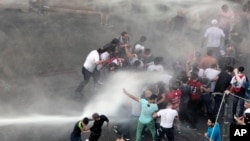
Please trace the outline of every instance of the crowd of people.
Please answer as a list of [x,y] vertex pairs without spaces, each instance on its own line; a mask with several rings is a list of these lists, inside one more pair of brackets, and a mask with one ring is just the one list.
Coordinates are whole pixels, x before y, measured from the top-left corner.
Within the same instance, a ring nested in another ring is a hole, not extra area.
[[[181,61],[176,61],[172,64],[172,68],[166,68],[164,65],[164,56],[153,56],[151,49],[146,47],[145,43],[147,40],[147,36],[141,36],[138,42],[131,43],[130,37],[127,32],[122,32],[120,36],[114,38],[108,43],[101,48],[92,51],[88,54],[82,67],[83,80],[76,89],[76,95],[82,96],[84,87],[89,81],[92,76],[94,80],[95,88],[105,83],[109,76],[118,71],[165,73],[167,70],[172,72],[172,77],[168,83],[161,81],[154,83],[150,83],[143,87],[140,96],[137,94],[132,94],[123,88],[123,93],[138,103],[133,106],[129,118],[129,123],[126,123],[125,131],[120,131],[123,135],[123,140],[129,140],[131,137],[130,132],[136,133],[136,141],[141,141],[146,128],[150,131],[153,140],[160,141],[165,134],[169,141],[174,141],[175,128],[181,134],[181,127],[185,122],[190,130],[197,130],[197,124],[200,116],[205,116],[208,120],[208,130],[203,136],[210,140],[217,141],[221,141],[221,133],[218,118],[222,117],[221,103],[223,103],[223,98],[226,93],[233,97],[231,113],[230,117],[232,123],[244,125],[249,123],[249,118],[250,84],[246,74],[244,65],[240,65],[241,47],[242,40],[249,40],[250,1],[242,7],[242,11],[234,11],[226,4],[222,5],[217,19],[211,20],[211,26],[205,32],[200,46],[206,47],[206,56],[197,51],[185,60]],[[137,121],[136,131],[132,128]],[[98,140],[99,137],[96,139],[89,138],[90,141]],[[87,123],[84,118],[83,126]],[[80,127],[78,122],[75,127]],[[88,130],[83,127],[80,129]]]

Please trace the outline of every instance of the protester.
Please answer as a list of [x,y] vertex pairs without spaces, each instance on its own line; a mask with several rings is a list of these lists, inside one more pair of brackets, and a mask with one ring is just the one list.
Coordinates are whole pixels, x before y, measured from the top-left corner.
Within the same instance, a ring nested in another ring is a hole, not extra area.
[[89,141],[98,141],[99,137],[100,138],[102,131],[102,127],[105,121],[108,124],[106,125],[108,128],[109,124],[109,119],[104,115],[99,115],[98,113],[94,113],[92,116],[92,118],[94,121],[93,125],[90,129],[91,132],[89,137]]
[[96,74],[96,70],[97,72],[96,67],[97,65],[102,64],[106,62],[105,60],[100,60],[100,54],[104,52],[103,50],[99,48],[98,50],[92,50],[87,56],[84,63],[83,62],[82,70],[83,80],[79,85],[75,91],[77,95],[82,95],[82,91],[86,84],[89,82],[91,76],[92,78],[93,76],[94,82],[96,85],[99,79],[97,75]]
[[168,141],[172,141],[176,140],[174,138],[174,120],[178,117],[178,113],[177,111],[173,109],[173,107],[172,103],[169,102],[166,107],[166,109],[162,109],[158,111],[159,112],[153,114],[153,116],[154,118],[161,117],[160,123],[160,127],[157,130],[157,134],[156,141],[160,141],[161,139],[164,135],[164,133],[167,137]]
[[208,118],[207,122],[208,128],[206,133],[204,133],[204,137],[208,140],[206,141],[221,141],[221,135],[220,126],[218,122],[216,122],[216,118],[215,117],[212,117]]
[[155,140],[156,136],[156,131],[155,122],[152,116],[158,109],[158,108],[157,104],[155,104],[157,100],[157,96],[152,94],[148,100],[144,99],[140,99],[140,98],[133,95],[129,93],[124,89],[123,90],[124,94],[126,95],[132,99],[140,103],[141,107],[141,111],[139,119],[137,126],[136,135],[136,141],[141,141],[143,128],[146,127],[150,130],[152,137],[153,140]]
[[82,132],[86,132],[89,131],[88,127],[87,126],[89,122],[89,119],[85,117],[86,118],[84,118],[76,123],[72,132],[70,138],[71,141],[81,141],[81,134]]

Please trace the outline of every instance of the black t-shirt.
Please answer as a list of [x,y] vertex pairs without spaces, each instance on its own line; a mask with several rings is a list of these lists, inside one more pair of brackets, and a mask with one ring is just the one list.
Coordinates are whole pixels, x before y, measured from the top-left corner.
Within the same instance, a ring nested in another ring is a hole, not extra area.
[[81,130],[78,125],[79,123],[80,122],[82,121],[79,121],[74,125],[74,128],[71,134],[71,137],[80,137],[81,135]]
[[178,88],[180,89],[182,93],[181,100],[181,104],[186,104],[190,101],[191,93],[192,93],[191,86],[187,85],[185,86],[183,85]]
[[109,119],[104,115],[100,115],[100,119],[99,120],[95,120],[92,127],[90,128],[91,132],[98,133],[100,133],[102,129],[101,129],[104,122],[106,122],[104,121],[109,122]]
[[219,77],[217,81],[216,80],[216,84],[215,87],[214,92],[219,92],[224,93],[224,92],[230,85],[230,81],[231,83],[232,76],[227,73],[227,72],[223,70],[222,72],[221,70],[221,72],[218,77]]

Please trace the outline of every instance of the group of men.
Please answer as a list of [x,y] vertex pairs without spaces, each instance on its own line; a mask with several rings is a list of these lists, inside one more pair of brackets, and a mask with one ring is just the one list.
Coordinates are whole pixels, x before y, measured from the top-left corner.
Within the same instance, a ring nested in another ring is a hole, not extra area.
[[[70,138],[71,141],[81,141],[82,137],[82,132],[90,132],[90,135],[88,139],[86,140],[91,141],[98,141],[99,137],[100,138],[102,131],[102,127],[105,121],[107,124],[107,128],[109,125],[109,119],[104,115],[99,115],[98,113],[94,113],[91,118],[84,117],[84,118],[76,123],[72,132]],[[94,121],[93,125],[89,129],[88,125],[89,121]]]
[[[222,5],[218,20],[214,18],[211,22],[212,27],[206,29],[202,43],[203,47],[206,40],[207,55],[203,56],[196,52],[191,59],[187,59],[184,66],[178,61],[173,64],[173,76],[168,85],[164,86],[161,91],[158,84],[158,93],[152,89],[146,89],[151,95],[141,97],[131,94],[124,89],[123,93],[140,104],[140,112],[137,118],[136,141],[141,141],[143,131],[145,126],[150,130],[153,140],[159,141],[165,133],[169,141],[174,141],[174,125],[179,130],[179,125],[174,123],[175,119],[181,123],[188,122],[190,128],[196,130],[197,123],[199,114],[205,114],[208,119],[208,130],[203,136],[209,140],[220,141],[221,139],[220,127],[217,120],[222,111],[220,108],[224,92],[227,94],[232,93],[233,103],[231,118],[235,120],[237,124],[249,124],[247,116],[249,112],[246,106],[250,98],[249,84],[247,76],[244,74],[245,68],[242,66],[236,67],[237,63],[228,62],[222,58],[232,57],[237,59],[242,39],[246,34],[241,33],[242,31],[237,27],[241,17],[236,18],[235,24],[231,25],[232,14],[227,5]],[[88,55],[82,67],[82,72],[84,79],[80,84],[76,90],[76,94],[81,95],[84,87],[88,82],[92,75],[95,85],[100,84],[103,77],[111,74],[119,69],[125,70],[130,69],[134,71],[143,71],[160,72],[164,73],[163,58],[152,56],[149,48],[145,48],[144,44],[146,37],[142,36],[139,41],[132,45],[129,36],[127,32],[122,32],[120,36],[114,39],[103,47],[92,51]],[[160,121],[158,126],[155,122],[158,117],[161,117]],[[239,111],[237,111],[238,107],[239,102]],[[226,41],[230,41],[229,45]],[[236,16],[242,16],[238,14]]]

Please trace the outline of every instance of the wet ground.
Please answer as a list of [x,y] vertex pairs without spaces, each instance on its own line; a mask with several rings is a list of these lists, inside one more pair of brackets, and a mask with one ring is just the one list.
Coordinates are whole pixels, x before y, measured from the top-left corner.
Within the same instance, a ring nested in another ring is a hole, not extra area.
[[[127,25],[123,25],[123,19],[118,19],[113,28],[102,27],[99,23],[99,17],[97,16],[70,14],[64,13],[50,12],[43,15],[36,13],[24,13],[12,10],[0,9],[0,41],[1,45],[0,62],[1,71],[0,108],[0,141],[68,141],[69,137],[74,125],[77,120],[67,120],[71,117],[80,117],[84,111],[83,108],[89,101],[96,102],[90,100],[95,94],[91,81],[84,91],[85,98],[75,97],[74,92],[76,87],[82,79],[81,70],[81,65],[85,57],[90,50],[98,48],[102,46],[113,38],[119,35],[122,31],[127,30]],[[176,141],[199,141],[203,139],[203,134],[206,130],[206,119],[202,117],[197,121],[199,130],[195,131],[182,126],[182,134],[176,134]],[[103,134],[100,141],[114,141],[117,136],[113,131],[114,122],[111,119],[111,127],[103,129]],[[65,122],[62,120],[56,120],[44,122],[26,123],[31,122],[35,119],[42,119],[41,115],[57,115],[65,117]],[[8,119],[14,117],[14,121],[7,121],[3,124],[4,119]],[[28,116],[28,121],[24,121],[19,118]],[[146,135],[142,141],[147,141],[151,139]],[[84,140],[88,136],[88,132],[83,135]]]

